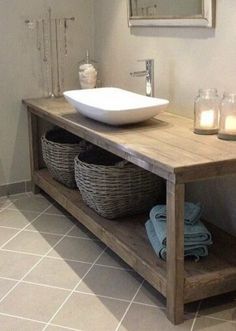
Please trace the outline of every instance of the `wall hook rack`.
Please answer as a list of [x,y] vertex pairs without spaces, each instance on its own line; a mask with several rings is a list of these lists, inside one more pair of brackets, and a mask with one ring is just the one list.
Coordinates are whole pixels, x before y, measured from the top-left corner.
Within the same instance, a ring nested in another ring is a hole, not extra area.
[[64,59],[68,54],[68,34],[69,22],[75,21],[75,17],[53,17],[51,8],[49,8],[47,17],[40,19],[26,19],[25,22],[29,29],[36,30],[36,45],[37,49],[40,53],[40,57],[42,62],[44,86],[46,84],[47,96],[52,97],[56,97],[61,96],[63,92],[64,82]]

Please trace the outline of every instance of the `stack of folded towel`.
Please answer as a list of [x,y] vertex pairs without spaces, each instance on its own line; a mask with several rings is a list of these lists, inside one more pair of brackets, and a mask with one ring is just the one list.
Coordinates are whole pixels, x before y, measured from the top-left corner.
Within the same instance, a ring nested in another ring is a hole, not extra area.
[[[194,204],[189,202],[185,202],[184,211],[184,256],[192,256],[199,260],[200,258],[208,255],[208,246],[212,244],[212,238],[211,234],[200,220],[202,214],[202,210],[200,204]],[[167,216],[166,205],[156,205],[150,212],[150,219],[146,223],[146,229],[149,240],[152,246],[156,253],[161,259],[166,260],[167,252],[167,222],[166,224]]]

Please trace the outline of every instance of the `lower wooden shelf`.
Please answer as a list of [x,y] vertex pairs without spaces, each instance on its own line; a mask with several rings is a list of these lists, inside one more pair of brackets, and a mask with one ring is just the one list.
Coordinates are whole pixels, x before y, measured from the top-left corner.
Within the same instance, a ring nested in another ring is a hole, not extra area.
[[[124,218],[118,221],[113,221],[107,220],[101,217],[88,207],[83,202],[79,191],[69,189],[51,178],[50,174],[45,168],[34,173],[34,183],[55,200],[82,224],[87,228],[116,253],[128,264],[149,282],[155,288],[166,297],[166,263],[157,257],[151,247],[146,235],[144,224],[147,219],[147,215],[141,215]],[[185,262],[184,302],[186,303],[227,292],[236,290],[236,239],[223,231],[210,224],[206,224],[213,235],[214,244],[210,249],[210,253],[208,257],[203,259],[199,262],[194,262],[189,260]]]

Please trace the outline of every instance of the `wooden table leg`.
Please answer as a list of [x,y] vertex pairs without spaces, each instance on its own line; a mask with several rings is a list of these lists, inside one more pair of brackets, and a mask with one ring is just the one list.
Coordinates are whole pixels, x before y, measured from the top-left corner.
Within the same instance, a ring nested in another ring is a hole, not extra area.
[[38,121],[37,116],[30,112],[30,110],[28,107],[28,117],[29,137],[29,141],[30,159],[31,173],[32,187],[32,191],[35,195],[36,194],[40,192],[40,189],[34,183],[34,172],[39,169],[39,148],[38,125]]
[[184,184],[175,184],[168,181],[167,184],[167,251],[167,318],[174,324],[179,324],[183,322],[184,318],[184,204],[185,188]]

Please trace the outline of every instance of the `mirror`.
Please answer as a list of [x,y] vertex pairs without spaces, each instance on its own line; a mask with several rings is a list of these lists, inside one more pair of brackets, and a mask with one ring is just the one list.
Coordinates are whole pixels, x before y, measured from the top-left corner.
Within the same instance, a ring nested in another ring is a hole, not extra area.
[[213,15],[214,11],[215,4],[215,0],[128,0],[128,12],[129,26],[185,26],[208,27],[213,27],[214,23]]

